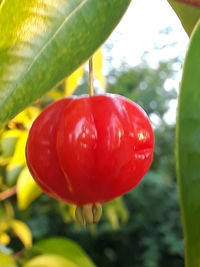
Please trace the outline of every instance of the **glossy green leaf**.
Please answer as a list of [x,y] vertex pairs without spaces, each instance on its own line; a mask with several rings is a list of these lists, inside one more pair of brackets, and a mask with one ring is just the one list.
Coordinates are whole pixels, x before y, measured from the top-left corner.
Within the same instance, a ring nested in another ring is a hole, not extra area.
[[25,264],[24,263],[24,267],[78,267],[77,265],[70,261],[60,256],[56,255],[51,255],[45,254],[47,255],[42,255],[34,258],[29,261]]
[[190,45],[185,60],[181,85],[179,101],[177,127],[177,171],[179,186],[181,206],[183,220],[185,241],[186,265],[188,267],[200,267],[200,188],[200,48],[200,21],[194,31],[191,37]]
[[200,9],[193,6],[188,5],[178,2],[174,0],[168,0],[169,3],[176,13],[180,20],[185,30],[190,37],[191,34],[193,29],[200,17]]
[[94,267],[95,266],[93,262],[92,261],[82,249],[82,248],[72,241],[68,239],[64,238],[56,237],[58,238],[51,238],[43,240],[37,243],[37,244],[32,248],[35,249],[41,253],[53,254],[61,256],[69,260],[74,263],[78,266],[90,267]]
[[0,126],[4,123],[52,88],[88,59],[107,38],[120,20],[127,8],[131,0],[44,0],[4,0],[0,7],[0,30],[1,34],[0,43]]
[[0,266],[5,267],[17,267],[17,266],[14,261],[9,255],[2,253],[0,253]]

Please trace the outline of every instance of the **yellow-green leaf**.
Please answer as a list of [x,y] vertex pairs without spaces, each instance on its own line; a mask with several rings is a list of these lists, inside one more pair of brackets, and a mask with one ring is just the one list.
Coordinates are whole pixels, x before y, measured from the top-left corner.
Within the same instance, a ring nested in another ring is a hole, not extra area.
[[47,93],[47,96],[53,99],[53,100],[57,100],[65,96],[63,92],[62,91],[52,90],[51,91]]
[[4,131],[1,137],[2,138],[18,138],[20,136],[21,132],[21,131],[17,129],[14,129],[10,130]]
[[16,129],[12,129],[14,130],[7,130],[2,133],[0,143],[1,156],[0,159],[0,164],[7,164],[10,160],[14,153],[16,144],[19,137],[21,133],[21,131]]
[[75,90],[77,87],[80,80],[83,76],[84,72],[84,69],[82,65],[81,67],[80,67],[68,77],[65,81],[65,95],[68,96],[72,95]]
[[32,234],[29,228],[24,222],[16,220],[12,220],[10,223],[10,226],[15,235],[21,240],[25,247],[31,247],[32,245]]
[[2,253],[0,253],[0,263],[2,267],[17,267],[16,263],[14,261],[9,255]]
[[1,233],[8,230],[9,229],[9,225],[8,225],[7,221],[0,221],[0,231]]
[[0,246],[1,244],[4,245],[8,245],[10,242],[10,238],[8,234],[7,233],[4,233],[0,234]]
[[33,250],[34,249],[38,252],[45,254],[51,254],[58,255],[65,258],[65,259],[69,260],[74,263],[78,266],[83,267],[81,266],[88,267],[95,267],[95,265],[82,248],[77,244],[73,241],[69,239],[60,237],[53,237],[55,238],[50,238],[43,240],[40,241],[33,246]]
[[115,211],[114,207],[110,206],[108,206],[105,211],[108,218],[111,224],[113,229],[118,229],[119,227],[119,221],[116,210]]
[[105,90],[106,89],[105,78],[103,72],[103,56],[102,49],[98,49],[96,53],[94,54],[93,59],[94,72],[95,78],[99,81],[101,88]]
[[40,110],[37,108],[32,106],[28,108],[21,112],[16,116],[9,122],[9,126],[12,128],[14,128],[16,123],[20,123],[24,125],[26,128],[30,128],[30,127],[32,124],[34,119],[40,114]]
[[32,259],[25,264],[24,267],[78,267],[78,265],[77,265],[63,257],[57,255],[43,254],[45,255],[38,256]]
[[19,209],[23,210],[27,208],[31,202],[37,198],[41,193],[41,190],[37,185],[29,172],[28,168],[25,168],[21,173],[18,179],[17,184],[17,197],[18,205]]
[[25,164],[26,160],[25,159],[25,148],[28,135],[28,132],[26,131],[21,131],[21,134],[17,141],[14,154],[8,166],[8,170],[11,170],[21,165]]
[[176,13],[180,20],[185,30],[189,36],[190,36],[193,30],[193,29],[200,17],[200,8],[196,8],[193,6],[188,5],[178,2],[174,0],[168,0],[169,3]]
[[[11,220],[14,216],[14,208],[13,203],[12,205],[10,201],[6,201],[4,205],[6,214],[6,217],[4,217],[8,220]],[[14,190],[15,192],[15,188],[13,188]]]
[[123,199],[124,198],[120,197],[113,200],[108,203],[105,204],[105,211],[106,215],[108,218],[111,224],[114,229],[118,229],[120,224],[120,223],[124,223],[128,221],[128,216],[129,218],[128,212],[125,206],[124,207]]

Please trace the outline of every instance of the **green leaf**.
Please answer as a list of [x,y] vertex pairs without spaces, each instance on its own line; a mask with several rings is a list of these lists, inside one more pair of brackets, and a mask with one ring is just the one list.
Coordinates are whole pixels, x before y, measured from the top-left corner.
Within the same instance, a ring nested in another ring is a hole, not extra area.
[[186,262],[186,266],[189,267],[200,266],[200,236],[199,232],[200,220],[200,145],[200,70],[200,21],[192,34],[188,51],[185,60],[181,85],[179,101],[177,127],[177,171],[180,195],[181,207],[184,227]]
[[10,187],[14,186],[17,182],[19,176],[23,169],[23,166],[19,166],[19,167],[14,168],[11,170],[7,170],[6,177],[6,184],[9,188]]
[[2,135],[1,134],[0,144],[0,148],[2,156],[4,159],[8,159],[12,157],[14,153],[15,147],[18,139],[21,133],[20,131],[15,129],[16,130],[10,130],[4,131]]
[[1,144],[2,157],[5,158],[9,158],[13,155],[15,146],[17,142],[17,138],[11,138],[7,137],[9,138],[2,138],[0,142],[1,142],[0,146]]
[[25,264],[24,263],[24,267],[76,267],[78,266],[68,260],[60,256],[54,255],[50,255],[46,254],[46,255],[39,256],[32,259]]
[[180,20],[185,30],[190,37],[191,34],[193,29],[200,17],[200,9],[198,8],[181,3],[174,0],[168,0],[169,3],[176,13]]
[[120,20],[127,8],[131,0],[45,0],[4,0],[0,7],[0,30],[1,34],[0,45],[0,125],[3,124],[31,103],[40,97],[46,92],[52,88],[87,60],[107,38]]
[[2,267],[17,267],[17,266],[13,260],[9,255],[2,253],[0,253],[0,263]]
[[63,257],[67,259],[76,264],[76,266],[93,267],[95,266],[93,262],[92,261],[82,249],[82,248],[72,241],[68,239],[64,238],[56,237],[58,238],[51,238],[43,240],[37,243],[33,248],[42,253],[53,254],[55,254]]

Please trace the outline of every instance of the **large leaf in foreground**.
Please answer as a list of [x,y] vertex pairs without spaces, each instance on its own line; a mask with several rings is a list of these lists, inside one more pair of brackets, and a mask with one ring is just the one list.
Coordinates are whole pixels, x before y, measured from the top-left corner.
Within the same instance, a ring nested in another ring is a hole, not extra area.
[[185,30],[189,36],[190,36],[193,29],[195,25],[200,17],[200,8],[197,8],[193,6],[187,5],[183,3],[178,2],[174,0],[168,0],[168,1],[176,13],[180,20]]
[[39,241],[40,242],[36,243],[33,249],[41,253],[53,254],[56,255],[61,256],[69,260],[74,263],[78,266],[91,267],[95,267],[94,263],[92,261],[82,249],[79,245],[74,242],[73,241],[66,238],[58,237],[53,237],[55,238],[51,238]]
[[200,21],[194,31],[191,37],[190,45],[185,59],[179,102],[177,128],[177,167],[180,196],[181,206],[184,228],[186,263],[187,267],[200,267],[200,48]]
[[53,87],[65,77],[71,73],[80,65],[87,60],[106,39],[120,20],[131,0],[45,0],[4,0],[0,7],[0,31],[1,35],[0,42],[0,125],[2,125],[27,106]]
[[26,267],[79,267],[76,265],[72,262],[63,257],[61,257],[57,255],[51,255],[46,254],[42,255],[35,257],[29,261],[23,266]]

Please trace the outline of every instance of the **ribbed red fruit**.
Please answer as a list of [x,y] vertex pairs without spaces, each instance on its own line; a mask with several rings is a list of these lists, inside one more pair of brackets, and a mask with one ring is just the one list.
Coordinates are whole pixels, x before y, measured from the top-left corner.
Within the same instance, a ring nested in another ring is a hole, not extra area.
[[43,111],[33,124],[27,141],[26,152],[27,163],[31,173],[35,180],[46,193],[55,198],[63,201],[76,204],[80,206],[88,203],[105,202],[124,194],[133,188],[138,184],[149,168],[152,162],[154,145],[154,138],[153,131],[148,118],[144,111],[138,105],[122,96],[109,94],[103,95],[74,97],[63,99],[52,104]]

